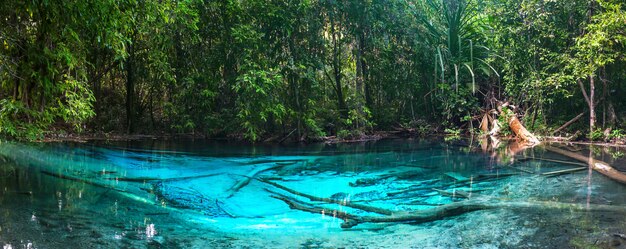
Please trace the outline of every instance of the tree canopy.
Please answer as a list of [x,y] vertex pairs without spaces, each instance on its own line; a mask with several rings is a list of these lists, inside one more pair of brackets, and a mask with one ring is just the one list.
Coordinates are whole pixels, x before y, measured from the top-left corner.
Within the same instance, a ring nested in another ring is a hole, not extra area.
[[523,122],[536,132],[547,133],[588,108],[591,124],[578,123],[570,129],[590,129],[590,136],[608,128],[618,131],[625,127],[626,95],[626,5],[619,0],[590,0],[554,1],[531,0],[242,0],[203,1],[199,0],[101,0],[71,1],[47,0],[20,1],[8,0],[0,8],[0,135],[23,139],[38,139],[48,133],[78,132],[155,133],[194,133],[209,136],[233,136],[252,141],[290,134],[298,140],[330,135],[348,137],[400,127],[410,127],[424,130],[462,129],[473,133],[483,111],[494,108],[494,100],[508,100],[517,105]]

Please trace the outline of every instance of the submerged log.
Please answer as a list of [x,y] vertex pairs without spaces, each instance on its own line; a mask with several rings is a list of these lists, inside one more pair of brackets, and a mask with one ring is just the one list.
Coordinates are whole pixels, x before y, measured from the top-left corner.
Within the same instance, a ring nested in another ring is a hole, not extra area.
[[546,146],[546,150],[581,161],[586,163],[594,170],[622,184],[626,184],[626,174],[625,174],[614,169],[612,166],[605,162],[588,157],[572,152],[571,152],[554,147]]
[[556,176],[564,174],[572,173],[588,169],[588,167],[576,167],[578,168],[574,168],[568,169],[560,170],[549,172],[542,173],[541,175],[550,177],[551,176]]
[[285,196],[276,194],[270,197],[280,200],[284,202],[292,209],[303,211],[316,214],[331,215],[334,217],[342,219],[345,221],[357,218],[356,216],[347,213],[342,211],[326,208],[316,207],[296,200]]
[[585,204],[567,203],[543,201],[505,201],[489,199],[471,199],[459,202],[455,202],[435,207],[430,209],[398,212],[384,216],[360,216],[330,209],[317,207],[282,196],[271,196],[283,201],[291,207],[289,208],[317,214],[332,212],[334,216],[345,220],[340,226],[345,229],[350,228],[363,223],[398,223],[403,222],[420,223],[434,221],[456,216],[475,211],[483,210],[496,209],[533,210],[562,210],[570,212],[607,212],[622,213],[626,214],[626,207],[622,206],[595,204],[591,205]]
[[575,162],[559,160],[555,159],[545,158],[538,157],[526,156],[527,157],[518,159],[519,161],[534,160],[550,162],[563,164],[567,164],[579,166],[587,166],[587,164]]
[[108,186],[110,185],[103,184],[73,176],[67,175],[60,173],[51,172],[46,170],[41,170],[40,172],[45,175],[71,181],[88,184],[93,186],[114,190],[120,192],[127,192],[126,190],[120,189],[113,186]]
[[251,171],[246,175],[239,181],[229,189],[226,191],[225,195],[226,199],[231,197],[242,188],[250,183],[251,179],[253,179],[258,175],[263,172],[276,169],[285,166],[283,165],[278,165],[277,163],[277,165],[265,167],[258,167]]
[[339,205],[353,208],[358,209],[369,212],[374,213],[389,215],[393,213],[391,210],[355,203],[348,200],[339,200],[328,198],[319,197],[300,192],[292,189],[271,181],[260,179],[260,181],[268,184],[280,189],[288,192],[295,195],[301,196],[307,198],[312,201],[316,201]]
[[465,201],[452,203],[440,206],[430,209],[395,213],[391,216],[368,216],[349,218],[346,222],[342,224],[342,228],[350,228],[362,223],[375,223],[404,222],[419,223],[433,221],[460,215],[474,211],[494,209],[535,210],[564,210],[572,212],[609,212],[622,213],[626,214],[626,206],[620,206],[595,204],[590,206],[586,204],[566,203],[542,201],[499,201],[479,199],[471,199]]

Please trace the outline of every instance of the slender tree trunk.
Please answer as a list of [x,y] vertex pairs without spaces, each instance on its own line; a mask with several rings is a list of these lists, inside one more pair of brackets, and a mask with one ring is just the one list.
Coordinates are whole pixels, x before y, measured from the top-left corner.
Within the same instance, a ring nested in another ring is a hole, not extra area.
[[13,100],[16,101],[17,101],[19,94],[20,81],[18,77],[16,77],[14,83],[13,96]]
[[367,61],[365,57],[367,47],[366,38],[366,31],[361,31],[359,39],[359,50],[360,57],[359,55],[360,66],[362,87],[358,89],[360,93],[364,95],[365,99],[365,103],[366,107],[371,109],[372,101],[371,96],[371,92],[369,78],[369,74]]
[[590,121],[590,132],[593,132],[595,128],[596,118],[595,104],[594,100],[595,92],[595,84],[593,75],[589,75],[590,81],[589,101],[590,114],[590,118],[589,123]]
[[590,87],[590,91],[588,95],[585,89],[584,85],[580,79],[577,80],[584,98],[589,108],[589,114],[590,112],[589,121],[589,125],[590,129],[589,136],[593,133],[596,119],[594,96],[595,96],[594,91],[595,93],[595,85],[594,78],[591,74],[589,77]]
[[364,47],[362,35],[363,37],[362,31],[358,31],[356,37],[357,41],[356,58],[356,90],[358,95],[364,94],[363,93],[363,80],[364,82],[363,75],[363,45]]
[[[607,96],[607,87],[606,70],[604,66],[602,69],[602,75],[600,78],[601,81],[603,86],[602,93],[602,99],[606,100]],[[602,127],[603,129],[606,128],[607,105],[607,101],[603,101],[602,104]]]
[[231,30],[233,26],[237,25],[238,20],[232,16],[231,1],[227,0],[221,0],[219,2],[220,22],[222,30],[221,35],[219,40],[221,53],[221,69],[217,71],[221,75],[221,80],[217,88],[219,93],[216,99],[216,105],[218,110],[226,110],[230,108],[234,102],[236,94],[232,88],[237,76],[236,54],[235,48],[232,46],[234,43]]
[[348,112],[345,101],[342,88],[342,82],[341,84],[342,78],[340,60],[339,55],[340,57],[340,52],[339,43],[336,31],[336,25],[332,17],[331,20],[331,29],[333,48],[333,59],[332,61],[334,74],[335,86],[336,96],[337,94],[338,107],[340,114],[343,119],[348,119]]
[[127,133],[133,133],[134,129],[133,124],[134,126],[133,119],[134,114],[133,112],[134,108],[133,104],[134,86],[134,71],[133,58],[134,60],[133,48],[134,44],[129,44],[127,48],[128,48],[128,57],[126,60],[126,102],[126,111]]

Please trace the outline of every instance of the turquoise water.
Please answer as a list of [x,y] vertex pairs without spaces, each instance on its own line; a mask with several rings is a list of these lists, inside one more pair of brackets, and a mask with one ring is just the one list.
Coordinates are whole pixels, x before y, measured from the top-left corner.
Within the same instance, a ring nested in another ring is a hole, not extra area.
[[[548,152],[541,147],[519,151],[503,144],[495,150],[473,140],[442,141],[435,140],[389,140],[365,143],[282,146],[254,146],[205,141],[160,141],[35,144],[0,142],[0,246],[6,248],[593,248],[623,248],[626,243],[619,235],[626,233],[626,187],[585,169],[567,174],[541,175],[550,172],[581,167],[568,158]],[[490,205],[488,209],[465,211],[425,220],[410,219],[399,222],[370,222],[366,219],[348,226],[349,217],[392,218],[470,202]],[[625,169],[621,150],[579,147],[568,149],[609,162],[619,170]]]

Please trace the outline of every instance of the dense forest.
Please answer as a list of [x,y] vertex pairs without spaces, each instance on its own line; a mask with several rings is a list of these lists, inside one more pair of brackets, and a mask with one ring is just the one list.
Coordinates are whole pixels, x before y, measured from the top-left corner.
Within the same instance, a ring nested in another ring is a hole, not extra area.
[[276,136],[304,140],[323,136],[356,137],[378,131],[405,129],[425,134],[435,131],[476,132],[485,112],[493,108],[496,101],[508,101],[516,106],[516,112],[526,127],[538,134],[551,134],[567,121],[578,118],[558,134],[579,132],[581,138],[597,140],[619,138],[624,135],[626,107],[626,4],[619,0],[355,0],[351,1],[333,0],[90,0],[82,1],[36,0],[28,1],[6,0],[0,7],[0,134],[5,137],[35,140],[49,134],[85,133],[96,134],[170,134],[191,133],[211,137],[229,137],[257,141]]

